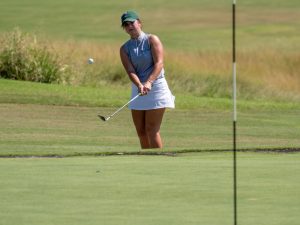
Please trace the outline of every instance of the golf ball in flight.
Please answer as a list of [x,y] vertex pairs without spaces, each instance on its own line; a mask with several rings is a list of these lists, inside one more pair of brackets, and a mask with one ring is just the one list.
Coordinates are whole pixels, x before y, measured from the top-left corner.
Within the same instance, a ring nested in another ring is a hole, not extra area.
[[94,59],[93,58],[89,58],[88,60],[88,64],[93,64],[94,63]]

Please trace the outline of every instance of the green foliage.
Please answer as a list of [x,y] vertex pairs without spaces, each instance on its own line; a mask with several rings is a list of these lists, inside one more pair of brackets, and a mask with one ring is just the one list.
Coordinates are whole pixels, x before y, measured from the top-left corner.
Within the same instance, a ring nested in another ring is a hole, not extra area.
[[14,31],[3,36],[1,40],[0,59],[0,77],[8,79],[19,80],[32,81],[46,83],[57,83],[61,81],[63,76],[64,70],[60,62],[58,55],[50,51],[46,45],[39,44],[35,36],[24,33],[17,29],[14,30]]

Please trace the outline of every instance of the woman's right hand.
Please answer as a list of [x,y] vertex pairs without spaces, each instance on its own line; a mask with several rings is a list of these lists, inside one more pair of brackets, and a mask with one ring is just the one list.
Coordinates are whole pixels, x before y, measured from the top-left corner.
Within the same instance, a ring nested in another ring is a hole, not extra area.
[[150,90],[151,92],[152,86],[152,82],[148,81],[144,83],[144,87],[147,91],[147,94]]
[[148,91],[150,90],[142,84],[138,86],[138,90],[141,95],[147,95]]

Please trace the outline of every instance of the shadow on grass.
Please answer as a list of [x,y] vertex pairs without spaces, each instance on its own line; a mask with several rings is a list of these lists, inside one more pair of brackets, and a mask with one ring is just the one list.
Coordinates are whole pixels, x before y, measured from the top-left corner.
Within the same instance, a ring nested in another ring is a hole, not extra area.
[[[203,150],[191,149],[186,149],[184,150],[170,151],[156,150],[158,151],[152,150],[144,150],[133,152],[102,152],[84,153],[80,153],[76,152],[71,154],[41,154],[29,155],[23,154],[25,155],[15,154],[6,154],[0,155],[0,158],[57,158],[76,157],[80,157],[91,156],[95,157],[116,156],[161,156],[174,157],[182,155],[180,154],[199,153],[216,153],[233,152],[233,150],[231,149],[216,150],[210,149]],[[237,152],[242,153],[246,152],[263,153],[300,153],[300,148],[296,147],[292,148],[266,148],[244,149],[238,149]]]

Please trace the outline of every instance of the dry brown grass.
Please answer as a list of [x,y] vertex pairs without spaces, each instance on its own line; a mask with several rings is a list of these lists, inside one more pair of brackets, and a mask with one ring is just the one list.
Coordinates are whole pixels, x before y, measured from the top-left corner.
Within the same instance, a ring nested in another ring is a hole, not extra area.
[[[241,85],[239,91],[241,96],[257,98],[257,97],[300,100],[300,53],[292,51],[282,51],[267,48],[265,49],[240,51],[237,55],[238,81]],[[231,52],[200,51],[195,53],[182,52],[169,50],[165,52],[165,65],[169,82],[175,91],[183,92],[186,91],[201,95],[206,95],[203,90],[212,89],[218,92],[215,96],[227,96],[231,94],[232,58]],[[119,57],[119,46],[107,45],[103,45],[90,42],[83,42],[69,41],[67,42],[53,42],[54,49],[64,55],[65,64],[73,68],[74,73],[71,84],[80,85],[83,83],[88,85],[107,84],[117,76],[124,76],[118,79],[123,82],[127,81],[126,75],[121,65]],[[88,65],[87,62],[88,57],[93,57],[96,62],[92,65]],[[214,80],[220,81],[207,84],[207,82],[211,82],[210,77]],[[212,85],[221,85],[224,87],[212,87]],[[248,91],[252,93],[244,93]]]
[[[298,101],[300,97],[300,52],[292,50],[282,50],[267,48],[239,50],[237,56],[238,93],[240,97],[249,98],[257,98],[276,99]],[[201,96],[224,97],[230,97],[232,92],[232,55],[228,50],[220,51],[207,50],[190,52],[182,51],[173,51],[169,49],[165,51],[165,61],[166,75],[169,83],[174,92],[186,92]],[[68,78],[63,80],[70,84],[78,86],[82,85],[95,86],[129,84],[129,80],[121,64],[119,57],[119,46],[113,45],[106,45],[99,43],[72,40],[66,41],[43,40],[42,42],[46,42],[50,50],[59,53],[62,63],[70,73]],[[94,58],[95,63],[90,65],[86,62],[89,57]]]
[[[241,82],[242,84],[256,92],[257,97],[265,97],[288,98],[292,100],[297,100],[300,96],[300,53],[294,52],[281,52],[270,49],[260,49],[260,51],[249,51],[239,52],[237,58],[238,62],[237,66],[238,82]],[[224,81],[231,79],[232,68],[231,63],[231,53],[202,52],[195,54],[177,53],[167,54],[167,59],[173,66],[173,71],[180,71],[181,76],[191,76],[190,78],[197,80],[201,83],[203,78],[211,75],[215,76]]]

